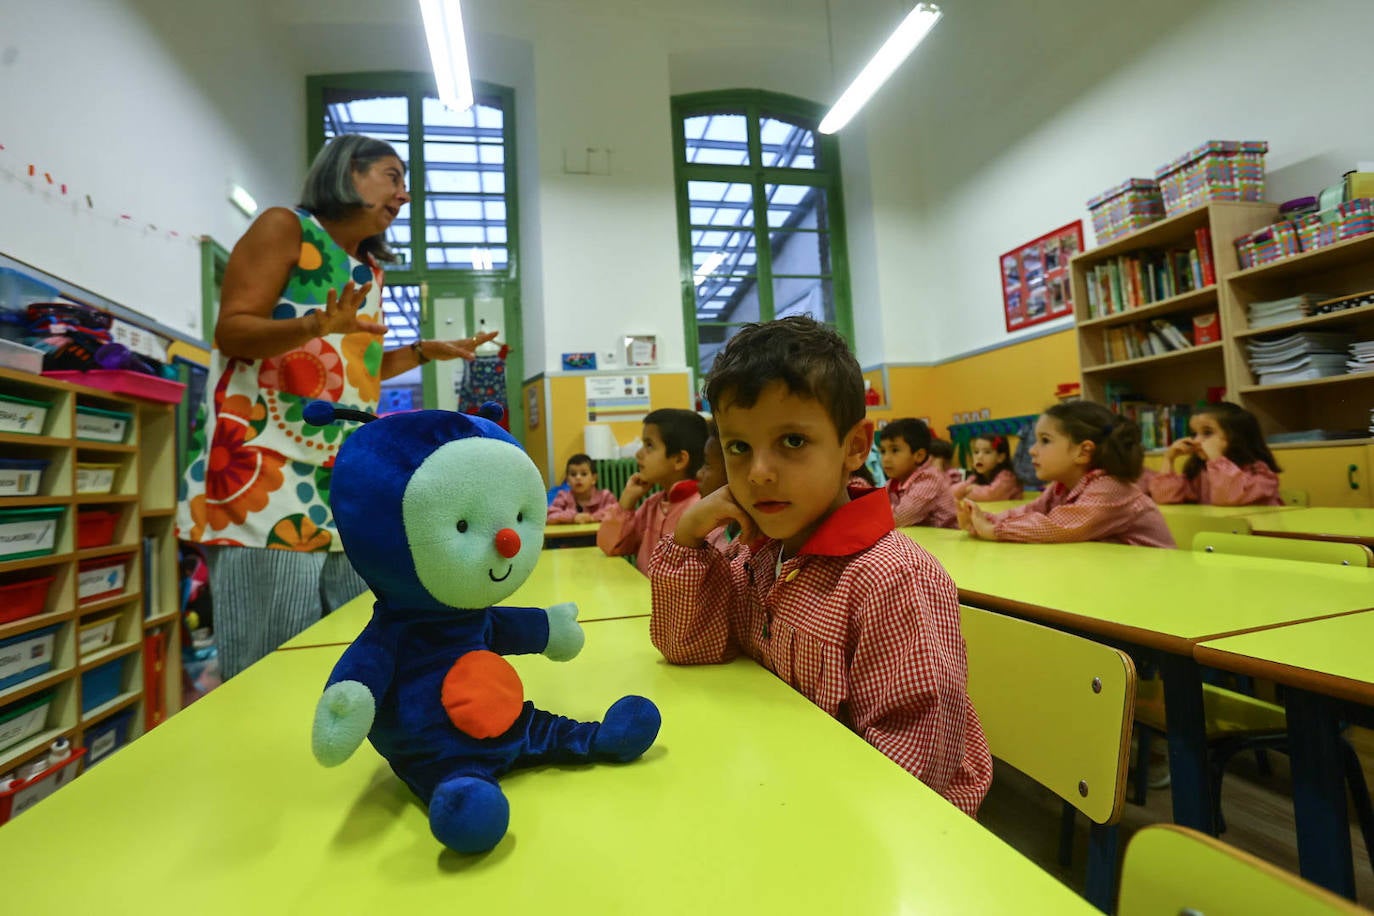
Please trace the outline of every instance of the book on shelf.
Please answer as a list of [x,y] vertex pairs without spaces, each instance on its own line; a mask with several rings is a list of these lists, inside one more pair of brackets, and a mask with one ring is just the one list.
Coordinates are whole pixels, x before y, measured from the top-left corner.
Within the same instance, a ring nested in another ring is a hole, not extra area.
[[1374,371],[1374,340],[1351,342],[1349,349],[1349,358],[1347,362],[1347,370],[1353,374]]
[[1302,293],[1297,295],[1274,300],[1256,301],[1247,306],[1248,325],[1252,329],[1259,329],[1298,320],[1309,316],[1321,301],[1328,298],[1325,294],[1315,293]]
[[160,567],[159,559],[157,555],[157,539],[146,535],[142,540],[142,567],[143,583],[142,596],[144,619],[151,619],[158,616],[160,608],[159,590],[157,586]]
[[1085,276],[1089,317],[1096,318],[1124,312],[1206,287],[1215,284],[1209,229],[1202,227],[1196,232],[1194,248],[1149,249],[1113,258],[1096,265]]
[[1163,354],[1190,348],[1192,344],[1181,330],[1166,320],[1159,319],[1148,324],[1144,322],[1107,329],[1104,333],[1104,338],[1108,362],[1120,362]]
[[1108,407],[1115,412],[1136,422],[1141,432],[1142,445],[1146,450],[1166,447],[1176,441],[1189,435],[1189,422],[1193,409],[1191,405],[1154,403],[1122,385],[1109,382],[1106,387],[1105,398]]
[[1299,332],[1270,340],[1257,340],[1246,342],[1250,367],[1260,385],[1312,380],[1345,374],[1351,346],[1354,341],[1353,335],[1339,332]]

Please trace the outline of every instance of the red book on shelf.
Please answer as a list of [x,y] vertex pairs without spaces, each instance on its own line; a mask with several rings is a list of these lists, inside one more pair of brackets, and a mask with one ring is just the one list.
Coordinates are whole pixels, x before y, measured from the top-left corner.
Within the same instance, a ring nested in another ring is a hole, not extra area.
[[1199,346],[1220,340],[1220,330],[1217,312],[1195,315],[1192,320],[1193,340],[1194,345]]
[[1195,230],[1195,236],[1198,246],[1198,253],[1202,268],[1202,280],[1204,286],[1211,285],[1216,282],[1212,248],[1209,228],[1205,226]]

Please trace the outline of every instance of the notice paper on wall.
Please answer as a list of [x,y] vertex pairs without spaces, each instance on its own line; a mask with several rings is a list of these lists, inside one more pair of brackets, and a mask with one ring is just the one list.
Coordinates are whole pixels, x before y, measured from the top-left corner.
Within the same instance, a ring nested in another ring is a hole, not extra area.
[[585,395],[587,407],[587,418],[589,422],[641,422],[650,409],[649,375],[618,375],[614,376],[592,376],[585,379]]

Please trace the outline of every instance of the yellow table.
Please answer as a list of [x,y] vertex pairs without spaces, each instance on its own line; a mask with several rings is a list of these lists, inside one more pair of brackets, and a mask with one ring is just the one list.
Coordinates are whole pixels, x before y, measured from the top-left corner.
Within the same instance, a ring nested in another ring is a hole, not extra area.
[[[571,600],[579,604],[579,620],[584,622],[626,616],[643,616],[649,613],[650,591],[648,579],[621,557],[607,557],[595,546],[541,552],[539,560],[526,582],[502,605],[544,607]],[[371,592],[365,592],[282,645],[285,650],[348,643],[355,639],[370,619],[375,599]]]
[[545,542],[581,538],[590,538],[593,543],[600,526],[600,522],[590,522],[590,523],[546,525],[545,530]]
[[1283,506],[1221,506],[1190,504],[1166,504],[1158,506],[1179,548],[1188,551],[1196,532],[1217,530],[1218,526],[1214,520],[1226,520],[1243,519],[1247,522],[1253,522],[1255,517],[1264,514],[1292,511],[1293,507]]
[[1250,519],[1254,533],[1258,535],[1351,542],[1374,547],[1374,509],[1325,507],[1321,508],[1293,508],[1286,512],[1259,516]]
[[[511,804],[511,832],[490,855],[466,858],[447,852],[430,836],[425,813],[367,744],[341,768],[325,770],[309,754],[313,707],[339,649],[276,652],[0,829],[6,912],[107,912],[113,904],[137,912],[381,913],[385,912],[540,913],[1094,913],[1085,901],[758,666],[746,659],[724,666],[677,667],[666,664],[648,642],[646,619],[591,624],[582,656],[563,665],[537,657],[512,657],[533,700],[572,717],[597,717],[620,695],[634,691],[655,699],[665,718],[659,740],[641,760],[629,764],[542,768],[508,776],[502,784]],[[62,850],[85,849],[78,864]]]
[[1341,720],[1347,716],[1369,718],[1374,702],[1374,612],[1363,612],[1294,624],[1200,643],[1194,653],[1199,662],[1226,670],[1271,679],[1291,688],[1285,693],[1300,870],[1305,878],[1353,899],[1355,890],[1343,763],[1339,735]]
[[1200,672],[1192,650],[1202,640],[1374,607],[1374,569],[1092,542],[1071,544],[1025,544],[979,541],[956,529],[909,528],[901,530],[936,557],[951,574],[965,603],[1081,632],[1154,655],[1160,666],[1169,716],[1169,740],[1175,822],[1210,833],[1213,828]]

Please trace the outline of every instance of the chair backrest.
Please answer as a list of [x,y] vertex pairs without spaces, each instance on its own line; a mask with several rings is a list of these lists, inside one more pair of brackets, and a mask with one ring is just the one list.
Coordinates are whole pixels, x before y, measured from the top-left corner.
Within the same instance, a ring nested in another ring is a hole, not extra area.
[[1098,824],[1113,824],[1120,818],[1129,759],[1128,749],[1135,695],[1135,668],[1129,656],[1116,649],[1031,622],[961,605],[961,617],[968,658],[968,692],[982,724],[992,754],[1042,784]]
[[1243,516],[1223,517],[1193,515],[1186,511],[1178,512],[1164,512],[1164,518],[1176,544],[1180,546],[1190,545],[1197,532],[1214,532],[1247,535],[1253,530],[1250,524]]
[[1280,489],[1279,494],[1280,498],[1285,506],[1305,507],[1309,506],[1309,496],[1307,491],[1296,489]]
[[1288,538],[1239,535],[1217,532],[1199,532],[1193,537],[1192,550],[1199,551],[1244,555],[1275,559],[1284,559],[1362,567],[1374,566],[1374,554],[1369,547],[1361,544]]
[[1150,916],[1192,913],[1220,916],[1231,914],[1281,913],[1285,916],[1316,916],[1320,914],[1367,912],[1349,902],[1282,869],[1196,831],[1174,825],[1161,824],[1144,827],[1135,834],[1126,849],[1117,912],[1119,916]]

